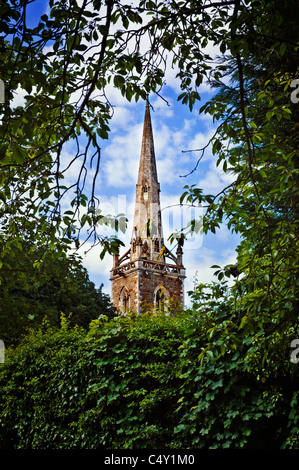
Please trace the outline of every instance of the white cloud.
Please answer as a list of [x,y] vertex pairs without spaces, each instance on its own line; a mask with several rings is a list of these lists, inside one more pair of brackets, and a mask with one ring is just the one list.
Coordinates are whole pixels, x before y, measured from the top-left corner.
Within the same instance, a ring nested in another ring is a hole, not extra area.
[[[214,276],[215,269],[210,267],[214,265],[224,266],[228,264],[235,264],[236,260],[236,251],[232,248],[227,248],[220,252],[219,249],[212,249],[207,247],[205,239],[203,241],[203,245],[196,253],[186,250],[184,253],[183,261],[187,270],[187,278],[185,281],[185,292],[192,291],[194,290],[194,283],[209,283],[217,281],[217,277]],[[187,305],[190,305],[190,298],[188,301],[188,297],[186,294],[185,298]],[[218,236],[216,234],[215,245],[217,247],[219,240]],[[230,286],[233,282],[233,280],[229,280],[228,283]]]
[[141,144],[142,124],[141,123],[130,126],[127,133],[118,134],[116,131],[113,136],[110,143],[105,147],[104,154],[105,155],[102,168],[107,179],[107,183],[113,187],[120,188],[132,187],[133,184],[137,182],[137,177]]
[[[11,102],[10,105],[11,108],[14,108],[19,106],[24,107],[25,105],[25,96],[29,94],[28,93],[25,89],[22,89],[20,84],[14,94],[14,97]],[[31,94],[34,94],[36,91],[36,87],[32,87],[32,91]]]

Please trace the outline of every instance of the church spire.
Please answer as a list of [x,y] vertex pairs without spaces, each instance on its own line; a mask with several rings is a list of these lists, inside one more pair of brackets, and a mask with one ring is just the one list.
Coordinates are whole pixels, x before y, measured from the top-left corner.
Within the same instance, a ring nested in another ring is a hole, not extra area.
[[113,304],[119,312],[124,314],[129,310],[139,313],[151,307],[167,312],[170,305],[170,299],[178,300],[182,305],[184,301],[184,289],[185,269],[182,262],[182,247],[178,245],[177,256],[173,255],[166,247],[163,242],[160,205],[160,187],[158,181],[149,101],[146,105],[137,185],[136,186],[136,196],[131,245],[123,255],[115,254],[110,278],[112,283],[112,298]]
[[150,112],[150,106],[147,99],[144,120],[143,133],[138,176],[138,180],[136,188],[135,212],[133,226],[132,241],[133,247],[131,259],[135,259],[141,254],[133,248],[136,244],[140,246],[142,244],[144,252],[146,249],[148,257],[152,260],[156,260],[163,244],[160,203],[160,186],[158,181],[152,128]]

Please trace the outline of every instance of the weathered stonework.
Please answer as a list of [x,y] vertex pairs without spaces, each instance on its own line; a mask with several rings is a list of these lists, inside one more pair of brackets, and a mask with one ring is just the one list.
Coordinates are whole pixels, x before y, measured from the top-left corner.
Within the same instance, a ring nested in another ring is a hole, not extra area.
[[184,304],[184,286],[185,270],[182,263],[182,249],[179,244],[175,257],[166,247],[163,240],[160,201],[160,187],[157,176],[153,137],[149,105],[148,101],[146,105],[138,180],[136,187],[136,197],[133,230],[130,249],[121,256],[115,255],[110,277],[112,284],[112,301],[115,307],[124,314],[128,309],[139,313],[147,307],[159,307],[167,305],[171,298]]

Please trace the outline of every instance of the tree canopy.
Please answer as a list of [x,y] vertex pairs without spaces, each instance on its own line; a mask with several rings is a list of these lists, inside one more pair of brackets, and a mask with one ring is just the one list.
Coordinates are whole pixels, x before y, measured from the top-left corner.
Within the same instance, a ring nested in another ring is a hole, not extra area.
[[27,240],[22,242],[20,246],[10,251],[4,260],[0,273],[2,280],[0,287],[0,337],[4,342],[6,348],[18,345],[30,331],[39,329],[44,322],[55,328],[59,328],[64,317],[68,319],[70,325],[88,328],[91,321],[103,315],[110,319],[116,314],[110,300],[110,297],[102,292],[101,288],[97,289],[90,280],[87,270],[83,267],[81,258],[74,254],[68,255],[47,250],[45,255],[42,248],[38,248],[34,243]]
[[[246,114],[248,95],[244,74],[245,66],[254,56],[257,64],[262,54],[261,49],[269,53],[259,80],[266,82],[264,100],[268,100],[272,85],[265,80],[265,71],[270,60],[276,81],[282,81],[286,90],[296,76],[296,29],[282,28],[285,22],[293,22],[296,11],[296,0],[284,6],[278,2],[250,1],[151,1],[130,2],[87,0],[48,0],[48,14],[42,15],[33,26],[28,20],[28,11],[37,0],[6,0],[1,3],[1,78],[5,85],[5,101],[2,105],[1,146],[1,198],[3,214],[9,214],[8,228],[16,243],[18,222],[25,226],[33,220],[36,228],[35,237],[52,248],[58,243],[74,241],[79,245],[83,227],[90,227],[89,237],[96,243],[101,243],[104,251],[115,250],[118,240],[102,237],[99,223],[114,223],[95,210],[98,206],[94,190],[100,168],[101,141],[109,137],[109,121],[114,114],[107,90],[112,84],[129,100],[145,99],[150,92],[163,96],[163,79],[166,67],[173,65],[179,70],[177,75],[182,91],[178,99],[191,108],[200,97],[200,86],[204,79],[220,81],[227,73],[227,61],[231,54],[235,59],[237,80],[234,88],[239,107],[238,117],[230,113],[232,121],[225,120],[227,130],[233,128],[247,147],[252,182],[252,145],[249,120]],[[62,150],[69,140],[76,142],[77,150],[71,162],[62,161]],[[214,107],[208,111],[216,117],[229,112],[228,102],[214,101]],[[206,50],[208,44],[218,47],[223,59],[218,63],[213,62]],[[80,162],[80,169],[72,183],[63,184],[74,161]],[[19,88],[26,91],[24,106],[12,107],[14,94]],[[274,112],[288,119],[289,100],[281,106],[272,105]],[[93,183],[89,195],[84,191],[87,171],[93,174]],[[219,136],[213,143],[215,151],[220,144]],[[72,201],[65,206],[64,201],[68,193]],[[253,139],[258,140],[261,136],[257,133]]]

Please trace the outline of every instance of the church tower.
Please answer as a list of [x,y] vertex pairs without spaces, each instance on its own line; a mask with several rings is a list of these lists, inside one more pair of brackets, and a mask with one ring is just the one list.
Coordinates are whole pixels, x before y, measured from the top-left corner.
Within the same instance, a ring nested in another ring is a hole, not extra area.
[[129,310],[139,313],[144,309],[151,307],[166,309],[170,299],[177,300],[183,305],[184,299],[184,286],[185,270],[182,263],[182,247],[178,244],[175,257],[164,245],[160,204],[160,186],[158,181],[149,104],[147,100],[145,112],[142,142],[137,185],[136,190],[135,210],[132,235],[130,248],[120,257],[118,253],[114,256],[110,279],[112,283],[112,303],[122,313]]

